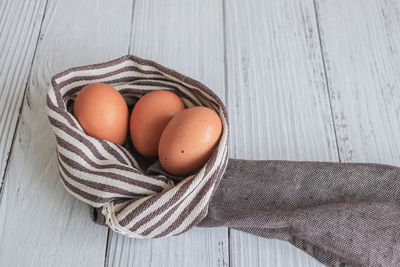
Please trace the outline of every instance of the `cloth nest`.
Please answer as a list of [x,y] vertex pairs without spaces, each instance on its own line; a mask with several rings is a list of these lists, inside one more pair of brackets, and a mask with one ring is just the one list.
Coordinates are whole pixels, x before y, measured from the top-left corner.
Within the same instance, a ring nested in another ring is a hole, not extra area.
[[[129,55],[105,63],[73,68],[53,76],[47,97],[47,107],[48,117],[56,136],[57,144],[57,157],[60,176],[65,187],[72,195],[93,207],[92,218],[99,221],[105,218],[105,224],[115,231],[134,238],[152,238],[176,235],[184,232],[200,222],[207,214],[209,202],[226,168],[228,156],[227,145],[228,132],[227,113],[221,100],[209,89],[201,83],[151,61]],[[129,137],[123,147],[108,141],[87,136],[73,115],[73,102],[80,89],[88,84],[97,82],[108,83],[122,94],[131,109],[140,97],[150,91],[164,89],[172,91],[182,99],[186,107],[199,106],[209,107],[218,113],[223,123],[223,132],[218,146],[206,164],[196,173],[187,177],[175,177],[163,172],[158,161],[146,159],[135,152]]]

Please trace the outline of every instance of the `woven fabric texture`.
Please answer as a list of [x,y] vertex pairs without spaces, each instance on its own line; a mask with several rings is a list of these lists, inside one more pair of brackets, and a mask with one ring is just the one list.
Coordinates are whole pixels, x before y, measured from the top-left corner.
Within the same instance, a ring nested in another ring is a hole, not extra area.
[[226,172],[210,203],[208,215],[198,226],[209,227],[226,226],[268,238],[275,238],[285,240],[302,249],[323,263],[329,266],[400,266],[400,168],[391,166],[375,164],[310,162],[274,161],[251,161],[230,159]]
[[[228,160],[227,142],[228,138],[228,122],[226,110],[219,98],[209,89],[200,83],[154,62],[131,56],[126,56],[109,62],[70,69],[53,77],[47,98],[48,116],[56,136],[58,164],[62,182],[71,194],[90,205],[90,216],[94,222],[105,225],[118,232],[133,238],[155,238],[180,234],[195,226],[206,227],[229,227],[264,237],[285,240],[302,249],[320,261],[330,266],[400,266],[400,168],[376,164],[352,164],[309,162]],[[140,97],[150,90],[166,89],[171,90],[181,97],[187,107],[199,105],[210,107],[220,115],[224,129],[219,145],[205,166],[195,174],[188,177],[174,177],[163,171],[158,161],[144,158],[136,153],[129,139],[121,146],[86,135],[72,114],[73,102],[78,91],[88,83],[105,82],[119,90],[131,109]]]
[[[161,66],[154,62],[131,56],[126,56],[109,62],[70,69],[54,76],[47,97],[48,117],[56,136],[58,165],[61,179],[66,188],[72,195],[96,208],[101,208],[101,215],[108,227],[115,231],[134,238],[149,238],[169,236],[179,234],[188,230],[199,222],[205,217],[210,199],[225,170],[227,162],[227,142],[228,128],[225,108],[217,96],[204,85],[174,71]],[[72,114],[73,102],[80,89],[88,83],[103,82],[111,85],[121,93],[131,109],[140,97],[151,90],[167,89],[177,94],[183,101],[186,107],[197,106],[206,106],[213,109],[220,115],[223,125],[223,132],[218,146],[204,167],[190,177],[174,177],[150,171],[160,163],[142,157],[134,151],[129,137],[123,147],[104,140],[94,138],[86,135]]]

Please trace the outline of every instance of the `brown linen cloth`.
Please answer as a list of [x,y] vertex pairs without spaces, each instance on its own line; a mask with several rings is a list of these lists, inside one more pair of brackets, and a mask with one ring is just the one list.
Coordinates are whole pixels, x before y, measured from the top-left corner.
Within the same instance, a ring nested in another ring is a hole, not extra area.
[[353,164],[277,161],[254,161],[230,159],[227,169],[209,205],[208,215],[198,226],[207,227],[226,226],[268,238],[275,238],[285,240],[302,249],[320,261],[330,266],[400,266],[400,211],[399,207],[400,191],[400,168],[375,164]]
[[[225,226],[268,238],[275,238],[285,240],[302,249],[321,262],[330,266],[400,266],[400,211],[399,207],[400,191],[400,169],[392,166],[375,164],[277,161],[258,161],[230,159],[225,173],[211,200],[207,216],[197,225],[201,227],[214,227]],[[99,210],[91,209],[91,215],[95,222],[104,224],[104,219]]]
[[[322,262],[331,266],[400,266],[400,168],[374,164],[350,164],[307,162],[228,160],[228,120],[226,110],[221,100],[208,88],[199,82],[149,60],[128,55],[108,62],[69,69],[54,76],[47,97],[48,118],[56,135],[60,177],[67,190],[77,198],[92,206],[91,213],[92,219],[98,223],[106,224],[113,230],[135,238],[152,238],[169,236],[185,232],[195,225],[203,227],[227,226],[265,237],[284,239],[304,250]],[[186,106],[204,105],[211,108],[218,113],[224,126],[224,130],[217,148],[205,166],[195,174],[188,177],[172,177],[163,171],[157,161],[143,158],[134,151],[128,140],[124,147],[86,135],[72,114],[72,102],[81,88],[91,82],[105,82],[115,87],[125,98],[131,109],[140,96],[161,86],[175,93],[185,101]]]

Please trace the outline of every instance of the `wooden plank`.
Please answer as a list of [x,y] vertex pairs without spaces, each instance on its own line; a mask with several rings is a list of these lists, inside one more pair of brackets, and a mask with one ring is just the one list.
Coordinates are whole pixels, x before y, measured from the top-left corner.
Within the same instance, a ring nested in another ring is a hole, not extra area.
[[95,225],[89,219],[87,205],[73,198],[64,188],[59,178],[55,158],[55,139],[47,119],[45,98],[51,75],[73,66],[100,62],[126,54],[128,50],[132,3],[132,0],[122,0],[107,2],[70,0],[72,1],[49,1],[47,7],[40,40],[34,61],[12,152],[10,158],[0,202],[0,266],[103,266],[106,248],[107,228]]
[[[224,72],[222,10],[222,2],[213,0],[201,1],[170,0],[172,1],[135,1],[131,44],[131,54],[151,59],[203,82],[216,92],[224,100]],[[127,238],[111,232],[109,246],[108,266],[225,266],[229,264],[228,247],[228,231],[226,227],[218,229],[193,229],[188,232],[176,237],[153,240],[137,240]]]
[[229,248],[227,237],[227,228],[213,229],[208,229],[194,228],[188,232],[178,236],[153,240],[147,239],[143,240],[133,239],[121,235],[114,232],[110,232],[109,249],[108,260],[106,266],[155,266],[153,267],[164,266],[229,266],[228,250]]
[[30,1],[19,0],[15,1],[10,0],[8,1],[2,1],[0,5],[0,104],[0,189],[2,186],[2,182],[10,149],[16,126],[24,92],[25,90],[32,61],[38,38],[42,19],[45,8],[46,0]]
[[[230,143],[232,157],[252,159],[273,159],[338,161],[337,150],[321,54],[313,2],[308,0],[296,1],[242,1],[225,1],[226,28],[228,107],[231,128]],[[231,258],[232,266],[322,266],[316,260],[302,251],[282,241],[261,238],[237,231],[231,230]]]
[[341,160],[345,162],[361,161],[366,162],[377,162],[400,165],[400,1],[391,1],[355,0],[351,1],[339,0],[340,1],[327,0],[317,2],[317,10],[330,93]]

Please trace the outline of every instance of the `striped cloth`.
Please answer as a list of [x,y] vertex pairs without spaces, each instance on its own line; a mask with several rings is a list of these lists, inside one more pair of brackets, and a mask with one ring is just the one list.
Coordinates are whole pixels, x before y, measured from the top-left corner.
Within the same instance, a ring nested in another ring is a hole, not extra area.
[[[226,112],[222,103],[212,91],[200,83],[150,61],[131,56],[127,56],[102,64],[74,68],[54,76],[47,98],[48,116],[56,135],[58,164],[61,179],[67,190],[76,197],[92,206],[92,211],[101,212],[94,220],[105,223],[112,229],[130,237],[141,238],[151,238],[175,235],[186,231],[195,225],[202,227],[214,227],[227,226],[263,237],[286,240],[329,266],[400,266],[400,168],[378,164],[271,161],[258,161],[230,159],[228,165],[227,152],[228,126]],[[219,145],[207,163],[197,174],[187,177],[172,177],[160,169],[157,162],[152,165],[130,148],[128,139],[124,147],[112,143],[87,136],[72,115],[73,98],[84,85],[95,82],[106,82],[121,92],[130,107],[144,94],[150,90],[167,89],[177,93],[187,106],[201,105],[210,107],[220,114],[223,124],[223,133]]]
[[[109,62],[70,69],[56,75],[52,79],[47,98],[47,109],[48,117],[56,136],[57,144],[57,158],[60,177],[65,187],[72,195],[95,208],[100,208],[108,226],[115,231],[134,238],[152,238],[176,235],[186,231],[201,221],[207,214],[209,202],[225,170],[227,163],[227,140],[228,134],[227,113],[220,99],[209,89],[201,83],[151,61],[128,55]],[[223,132],[219,145],[203,168],[197,173],[175,183],[176,180],[161,174],[150,174],[138,163],[144,159],[126,148],[107,141],[91,137],[86,134],[72,114],[73,101],[79,91],[84,85],[100,82],[109,84],[121,92],[130,107],[143,95],[151,90],[168,89],[179,95],[187,107],[196,106],[206,106],[216,111],[220,116],[223,123]]]

